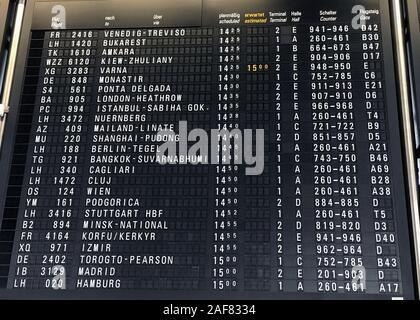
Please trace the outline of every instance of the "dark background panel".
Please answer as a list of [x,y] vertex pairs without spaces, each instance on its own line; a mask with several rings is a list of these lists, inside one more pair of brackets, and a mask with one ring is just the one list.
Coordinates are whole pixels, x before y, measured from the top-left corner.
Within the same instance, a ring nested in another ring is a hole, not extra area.
[[[65,13],[66,19],[65,23],[67,29],[76,28],[122,28],[178,26],[197,26],[201,25],[201,0],[184,0],[170,1],[164,0],[142,1],[118,0],[107,0],[85,1],[76,1],[36,2],[34,12],[33,29],[51,29],[52,17],[61,15]],[[182,12],[182,20],[179,19],[179,12]]]
[[351,0],[342,0],[338,1],[320,0],[313,1],[301,0],[288,1],[266,0],[252,1],[254,0],[233,0],[229,1],[219,0],[203,0],[203,25],[214,25],[218,23],[219,13],[223,13],[227,14],[232,13],[238,13],[242,14],[252,12],[261,12],[294,10],[300,11],[310,5],[311,9],[310,13],[306,12],[302,12],[303,22],[307,19],[313,21],[314,15],[316,16],[319,10],[328,11],[333,10],[340,10],[341,13],[347,11],[350,17],[352,14],[352,8],[356,5],[364,5],[368,11],[372,6],[376,7],[378,2],[375,0],[361,0],[356,2]]

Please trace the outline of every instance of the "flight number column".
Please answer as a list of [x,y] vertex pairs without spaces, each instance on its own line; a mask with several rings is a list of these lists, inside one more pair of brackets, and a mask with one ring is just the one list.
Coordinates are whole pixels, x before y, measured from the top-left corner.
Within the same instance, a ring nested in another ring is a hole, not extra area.
[[77,228],[81,195],[81,181],[80,176],[82,175],[86,149],[86,118],[89,106],[89,97],[94,69],[93,49],[96,45],[95,35],[93,31],[76,31],[66,32],[62,31],[63,61],[62,71],[59,83],[62,102],[57,106],[55,111],[56,127],[53,144],[55,145],[54,160],[55,165],[51,183],[53,196],[48,213],[49,220],[45,232],[45,240],[48,244],[49,249],[43,260],[42,274],[51,272],[51,268],[54,275],[59,274],[54,279],[52,284],[47,278],[44,286],[64,289],[72,287],[72,283],[65,283],[74,267],[74,256],[67,253],[74,251],[74,232]]

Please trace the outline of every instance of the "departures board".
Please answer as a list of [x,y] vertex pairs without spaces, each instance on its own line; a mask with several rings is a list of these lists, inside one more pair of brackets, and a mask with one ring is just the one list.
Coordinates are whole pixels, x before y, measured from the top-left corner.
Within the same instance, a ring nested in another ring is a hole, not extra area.
[[0,173],[0,298],[23,298],[68,299],[72,298],[185,299],[415,299],[418,293],[411,216],[393,45],[390,0],[308,0],[108,1],[29,1],[26,7],[11,100],[2,149]]

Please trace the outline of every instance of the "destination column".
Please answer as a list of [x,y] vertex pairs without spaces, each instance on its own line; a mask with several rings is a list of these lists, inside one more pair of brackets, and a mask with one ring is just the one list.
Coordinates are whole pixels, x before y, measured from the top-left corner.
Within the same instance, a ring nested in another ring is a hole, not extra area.
[[[205,286],[201,280],[205,272],[206,224],[208,201],[208,167],[192,163],[186,154],[159,153],[160,148],[173,144],[178,151],[187,129],[192,127],[209,128],[209,106],[211,86],[208,84],[211,70],[211,34],[208,29],[175,29],[150,29],[106,30],[102,32],[99,46],[96,103],[90,115],[92,125],[89,131],[90,150],[86,174],[87,181],[83,220],[80,226],[82,239],[77,284],[78,288],[90,289],[94,288],[177,289],[193,290]],[[173,133],[164,138],[158,133],[164,130]],[[189,124],[188,128],[184,126],[185,121]]]

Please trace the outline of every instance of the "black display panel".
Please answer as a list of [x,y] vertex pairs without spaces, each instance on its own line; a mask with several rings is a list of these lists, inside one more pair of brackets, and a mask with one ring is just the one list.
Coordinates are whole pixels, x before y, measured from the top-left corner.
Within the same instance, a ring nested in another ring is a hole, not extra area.
[[[232,1],[208,0],[183,2],[153,1],[92,1],[30,2],[26,16],[15,89],[15,107],[10,116],[1,162],[0,173],[6,183],[0,186],[1,227],[0,232],[0,297],[21,298],[71,298],[196,299],[415,299],[417,285],[413,274],[414,260],[412,251],[394,65],[388,0],[335,1]],[[174,134],[157,134],[169,128]]]

